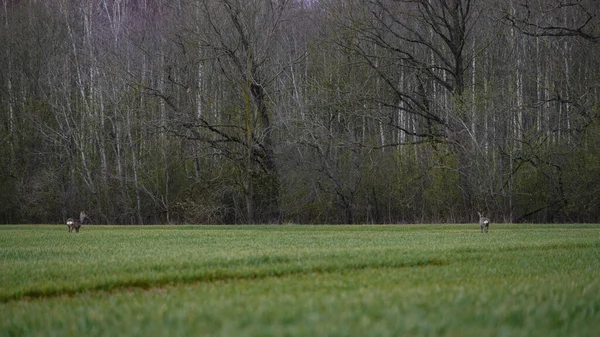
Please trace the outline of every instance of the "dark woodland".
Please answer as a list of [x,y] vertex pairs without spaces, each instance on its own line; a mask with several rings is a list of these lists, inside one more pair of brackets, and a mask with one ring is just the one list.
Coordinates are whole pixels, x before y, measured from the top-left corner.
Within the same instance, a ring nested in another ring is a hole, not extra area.
[[600,2],[593,0],[39,0],[0,0],[0,223],[60,223],[84,210],[95,224],[172,224],[195,223],[226,224],[283,223],[477,223],[479,211],[495,222],[600,222]]

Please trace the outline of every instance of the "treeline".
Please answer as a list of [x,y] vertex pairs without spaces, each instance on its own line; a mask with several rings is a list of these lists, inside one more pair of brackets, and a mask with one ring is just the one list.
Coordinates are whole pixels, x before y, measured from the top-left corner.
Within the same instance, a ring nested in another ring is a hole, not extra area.
[[126,224],[186,223],[401,223],[473,221],[480,210],[497,222],[600,222],[600,4],[593,0],[556,1],[410,0],[62,0],[58,1],[0,0],[0,223],[58,223],[84,209],[95,223]]

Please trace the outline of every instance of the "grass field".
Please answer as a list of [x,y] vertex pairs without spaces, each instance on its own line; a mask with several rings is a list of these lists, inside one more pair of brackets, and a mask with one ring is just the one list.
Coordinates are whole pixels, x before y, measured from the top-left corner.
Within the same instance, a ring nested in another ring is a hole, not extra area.
[[97,335],[118,336],[500,336],[597,336],[600,329],[600,225],[493,225],[488,235],[480,234],[477,225],[354,226],[167,226],[132,227],[84,226],[79,234],[68,233],[66,226],[0,226],[0,336],[38,335],[43,336]]

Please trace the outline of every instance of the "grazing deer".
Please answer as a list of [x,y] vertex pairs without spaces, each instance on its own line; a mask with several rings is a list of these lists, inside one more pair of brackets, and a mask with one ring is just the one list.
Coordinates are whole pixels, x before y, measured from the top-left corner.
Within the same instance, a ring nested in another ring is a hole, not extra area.
[[82,223],[86,223],[86,221],[89,221],[89,217],[87,216],[85,212],[82,211],[80,214],[80,219],[68,218],[66,223],[68,227],[68,231],[71,232],[73,231],[71,230],[75,230],[76,233],[78,233]]
[[488,233],[490,221],[490,219],[486,217],[484,217],[482,213],[478,212],[479,218],[479,222],[481,230],[481,233]]

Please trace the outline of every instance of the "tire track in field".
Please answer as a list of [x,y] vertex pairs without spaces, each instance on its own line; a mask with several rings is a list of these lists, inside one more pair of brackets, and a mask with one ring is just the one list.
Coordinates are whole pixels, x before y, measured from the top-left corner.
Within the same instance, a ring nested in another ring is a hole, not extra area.
[[316,273],[342,273],[370,269],[393,268],[408,268],[432,266],[441,266],[449,264],[447,260],[436,258],[426,258],[407,261],[379,261],[328,263],[312,265],[304,264],[296,264],[288,258],[282,257],[264,256],[266,257],[252,257],[244,260],[244,264],[231,263],[227,266],[202,270],[182,275],[164,275],[151,279],[125,279],[77,287],[53,287],[28,289],[0,295],[0,303],[6,303],[14,301],[29,301],[39,299],[66,297],[75,297],[80,295],[104,292],[116,292],[126,290],[149,290],[169,286],[188,285],[196,283],[210,283],[226,281],[255,280],[270,278],[275,278]]

